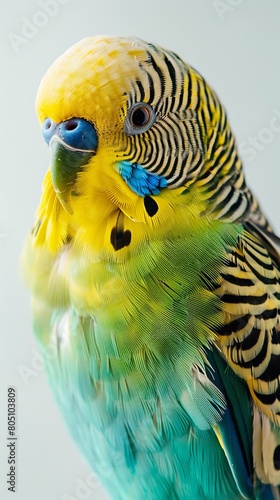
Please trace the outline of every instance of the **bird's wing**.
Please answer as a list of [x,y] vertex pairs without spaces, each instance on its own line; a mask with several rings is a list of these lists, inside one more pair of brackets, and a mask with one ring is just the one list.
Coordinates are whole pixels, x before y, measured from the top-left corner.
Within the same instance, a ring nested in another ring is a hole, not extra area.
[[228,253],[228,261],[223,268],[220,281],[215,291],[222,301],[224,314],[224,324],[219,330],[219,339],[218,346],[228,364],[236,374],[246,381],[253,401],[254,421],[254,440],[253,444],[254,460],[258,476],[264,482],[269,482],[275,485],[280,485],[280,327],[279,323],[280,315],[280,241],[274,234],[254,222],[247,222],[235,248],[230,249]]

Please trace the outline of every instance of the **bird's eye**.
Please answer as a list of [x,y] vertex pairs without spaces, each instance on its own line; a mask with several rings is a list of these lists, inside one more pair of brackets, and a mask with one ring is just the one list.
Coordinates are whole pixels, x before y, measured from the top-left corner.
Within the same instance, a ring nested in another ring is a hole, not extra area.
[[132,126],[137,127],[141,127],[145,126],[149,123],[150,119],[150,110],[145,106],[140,106],[133,110],[131,114],[130,119]]
[[134,135],[142,133],[148,130],[153,124],[155,120],[156,116],[154,111],[150,105],[146,103],[135,103],[129,110],[126,118],[125,125],[125,133],[128,135]]

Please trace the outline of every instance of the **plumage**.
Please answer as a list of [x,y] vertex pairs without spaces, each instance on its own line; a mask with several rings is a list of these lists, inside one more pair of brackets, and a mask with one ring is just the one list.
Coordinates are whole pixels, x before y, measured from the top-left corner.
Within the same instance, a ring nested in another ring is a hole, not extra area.
[[135,38],[102,36],[84,39],[56,60],[41,82],[36,103],[38,116],[51,152],[51,162],[44,181],[42,195],[33,229],[25,244],[22,260],[23,275],[32,292],[34,329],[44,355],[51,346],[55,355],[46,361],[46,369],[51,386],[72,435],[113,499],[254,499],[279,499],[280,471],[280,340],[279,317],[280,295],[280,263],[279,242],[245,181],[241,161],[225,112],[216,95],[199,73],[173,53]]

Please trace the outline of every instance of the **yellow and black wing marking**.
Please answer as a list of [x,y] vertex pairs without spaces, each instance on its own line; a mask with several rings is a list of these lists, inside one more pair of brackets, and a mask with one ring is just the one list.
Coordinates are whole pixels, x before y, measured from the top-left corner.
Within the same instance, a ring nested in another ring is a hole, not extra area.
[[231,368],[241,377],[246,380],[254,402],[259,410],[268,416],[276,425],[280,426],[280,296],[280,258],[275,236],[259,227],[259,231],[254,225],[248,224],[248,228],[239,239],[238,245],[228,253],[228,263],[224,266],[220,284],[216,291],[223,303],[224,317],[225,323],[219,331],[219,346]]

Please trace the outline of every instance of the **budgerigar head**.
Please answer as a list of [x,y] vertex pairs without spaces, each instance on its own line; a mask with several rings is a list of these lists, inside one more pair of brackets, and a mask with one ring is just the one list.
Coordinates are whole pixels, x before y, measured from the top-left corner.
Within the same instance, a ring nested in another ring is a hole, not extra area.
[[[135,38],[102,36],[85,39],[71,48],[55,61],[42,80],[38,93],[36,106],[44,137],[50,148],[51,164],[45,180],[43,196],[39,209],[36,230],[38,243],[48,239],[50,249],[57,250],[73,237],[95,248],[117,251],[144,238],[146,234],[155,230],[165,231],[172,226],[174,207],[185,205],[186,196],[194,185],[202,197],[203,187],[207,183],[207,192],[198,210],[204,210],[206,201],[225,178],[240,175],[241,167],[224,111],[218,100],[201,76],[173,53]],[[131,224],[138,225],[134,236]]]

